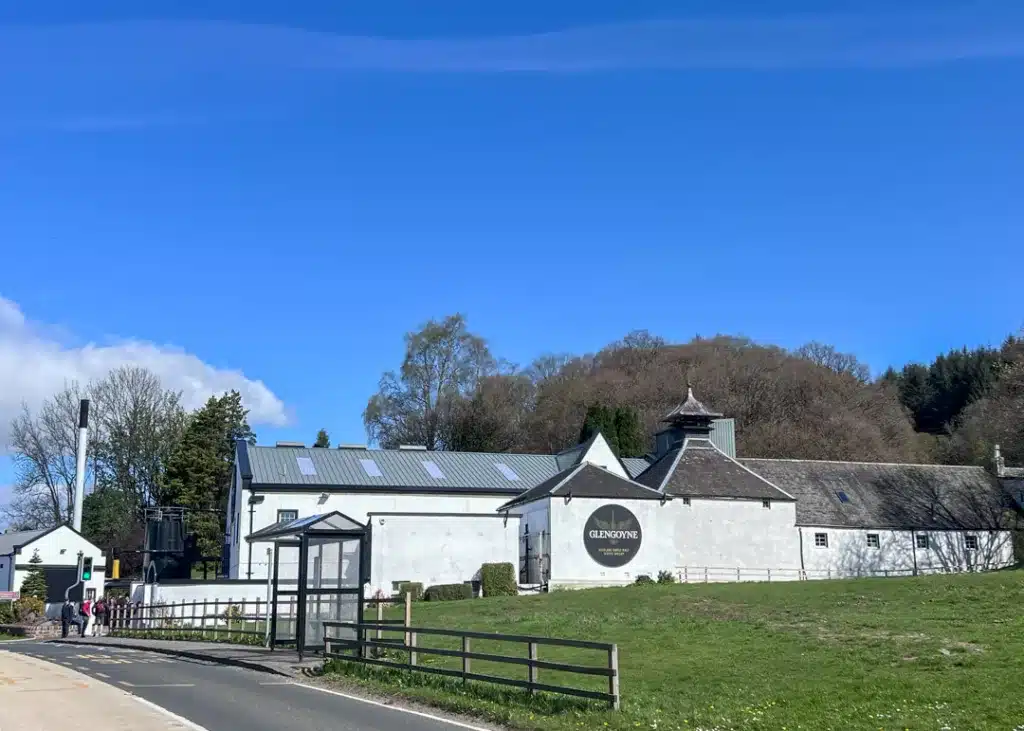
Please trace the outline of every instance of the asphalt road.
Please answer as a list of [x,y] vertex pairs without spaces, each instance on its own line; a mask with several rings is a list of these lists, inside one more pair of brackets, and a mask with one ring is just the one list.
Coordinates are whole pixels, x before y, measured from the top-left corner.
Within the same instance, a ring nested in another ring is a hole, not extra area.
[[319,691],[269,674],[140,651],[45,642],[5,644],[5,649],[60,664],[146,699],[210,731],[278,731],[282,729],[311,731],[465,731],[466,726]]

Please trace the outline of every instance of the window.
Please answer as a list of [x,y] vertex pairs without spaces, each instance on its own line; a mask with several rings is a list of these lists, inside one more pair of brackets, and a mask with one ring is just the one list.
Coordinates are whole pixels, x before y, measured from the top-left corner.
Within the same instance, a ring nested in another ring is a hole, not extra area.
[[373,459],[359,459],[360,463],[365,473],[371,477],[382,477],[383,474],[377,464]]
[[766,509],[770,509],[771,507],[771,500],[769,499],[763,499],[762,503],[762,507]]
[[844,504],[849,502],[849,498],[845,491],[840,490],[836,492],[837,498]]
[[975,535],[966,535],[965,538],[965,548],[968,550],[978,550],[978,537]]
[[685,506],[690,506],[691,502],[689,497],[683,497],[682,499],[684,507]]
[[917,534],[915,539],[917,548],[926,550],[929,549],[929,538],[928,534]]
[[815,547],[821,547],[828,548],[828,533],[814,533],[814,543]]
[[434,479],[445,479],[445,476],[437,464],[433,461],[423,460],[422,464],[427,473]]
[[505,463],[495,463],[495,467],[508,481],[518,481],[519,479],[518,475]]
[[296,460],[300,473],[304,476],[316,476],[316,470],[312,459],[308,457],[297,457]]
[[870,548],[880,548],[880,538],[879,534],[867,534],[866,538],[867,540],[867,546]]
[[298,512],[295,510],[277,510],[277,522],[279,523],[297,520],[298,516]]

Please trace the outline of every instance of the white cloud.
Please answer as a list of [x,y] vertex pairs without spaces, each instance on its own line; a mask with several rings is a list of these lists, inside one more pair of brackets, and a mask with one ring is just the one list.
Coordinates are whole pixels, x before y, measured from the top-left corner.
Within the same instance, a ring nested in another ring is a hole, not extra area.
[[102,378],[113,369],[123,365],[143,366],[157,375],[165,387],[182,392],[185,406],[194,409],[210,397],[233,389],[241,393],[245,406],[250,410],[249,419],[252,424],[285,425],[288,420],[284,403],[262,381],[249,379],[241,371],[217,368],[180,349],[139,340],[127,340],[106,344],[71,345],[54,330],[29,321],[15,303],[0,296],[0,440],[0,454],[7,449],[10,421],[20,410],[23,402],[34,408],[69,381],[76,380],[82,384]]

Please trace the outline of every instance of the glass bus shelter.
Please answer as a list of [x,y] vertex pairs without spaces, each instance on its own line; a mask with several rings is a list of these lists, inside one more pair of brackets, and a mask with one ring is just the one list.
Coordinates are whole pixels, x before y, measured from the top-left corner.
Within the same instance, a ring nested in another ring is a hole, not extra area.
[[[322,650],[324,645],[324,621],[362,622],[364,587],[369,579],[369,528],[337,511],[273,524],[253,533],[246,539],[250,542],[270,542],[275,545],[272,573],[270,647],[295,646],[301,660],[305,652]],[[338,637],[357,639],[355,629],[336,633]]]

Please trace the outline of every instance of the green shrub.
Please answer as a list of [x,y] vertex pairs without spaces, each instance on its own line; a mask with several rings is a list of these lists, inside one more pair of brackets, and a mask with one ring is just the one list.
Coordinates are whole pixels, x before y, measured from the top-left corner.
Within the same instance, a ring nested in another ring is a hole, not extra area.
[[36,597],[32,596],[23,596],[13,603],[13,609],[15,621],[24,624],[31,624],[39,621],[45,616],[45,609],[44,602]]
[[660,584],[672,584],[676,583],[676,578],[675,574],[667,570],[663,570],[658,572],[657,583]]
[[13,624],[15,621],[15,614],[13,604],[12,602],[4,601],[0,603],[0,624]]
[[651,585],[656,582],[648,575],[644,574],[638,576],[635,581],[635,585]]
[[396,598],[404,602],[405,593],[411,593],[411,601],[421,601],[424,597],[424,588],[422,582],[399,582]]
[[29,561],[29,569],[27,574],[23,580],[20,591],[23,598],[36,598],[41,602],[45,602],[48,591],[45,575],[41,566],[43,562],[37,549]]
[[458,584],[448,584],[436,585],[428,587],[424,594],[425,601],[441,601],[473,599],[473,589],[471,584],[460,583]]
[[483,565],[481,569],[481,582],[484,597],[501,596],[518,596],[518,588],[514,566],[510,563],[489,563]]

